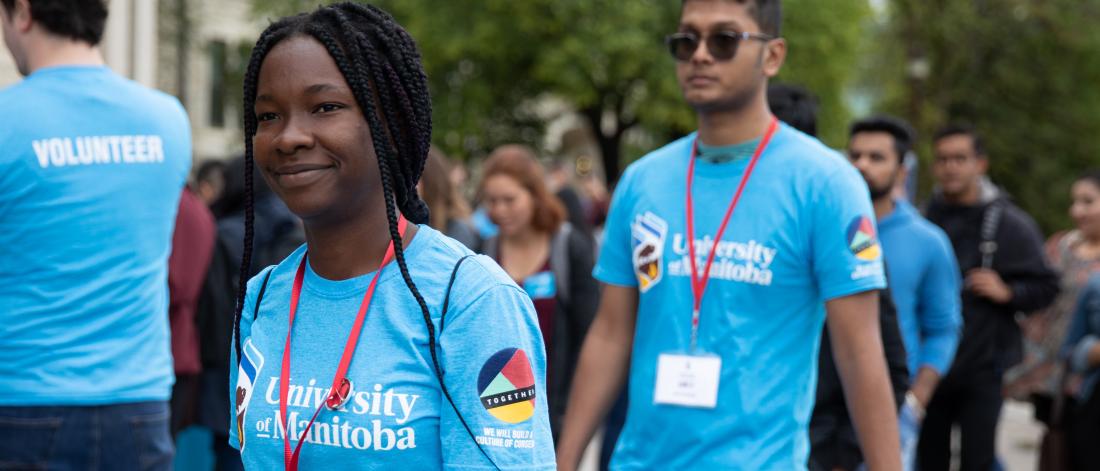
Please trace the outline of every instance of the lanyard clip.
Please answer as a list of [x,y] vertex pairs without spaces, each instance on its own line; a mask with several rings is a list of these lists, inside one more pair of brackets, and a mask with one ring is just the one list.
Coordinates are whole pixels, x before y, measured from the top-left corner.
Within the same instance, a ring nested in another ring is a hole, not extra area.
[[339,386],[333,389],[330,394],[325,403],[329,409],[335,411],[342,407],[348,400],[351,390],[351,382],[346,378],[342,378]]
[[694,354],[697,348],[697,344],[698,330],[700,314],[699,309],[693,309],[692,314],[691,334],[690,341],[690,353]]

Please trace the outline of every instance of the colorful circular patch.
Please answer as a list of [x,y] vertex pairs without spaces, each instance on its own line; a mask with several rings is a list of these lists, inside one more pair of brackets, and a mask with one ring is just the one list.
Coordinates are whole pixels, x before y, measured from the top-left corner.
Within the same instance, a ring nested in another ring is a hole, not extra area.
[[851,252],[859,259],[865,261],[873,261],[879,259],[881,252],[873,222],[867,216],[859,216],[854,219],[848,227],[847,234],[847,239]]
[[478,379],[478,391],[482,405],[491,415],[504,422],[515,424],[528,420],[533,416],[535,408],[535,381],[527,355],[522,349],[508,348],[496,353],[487,360],[480,371]]

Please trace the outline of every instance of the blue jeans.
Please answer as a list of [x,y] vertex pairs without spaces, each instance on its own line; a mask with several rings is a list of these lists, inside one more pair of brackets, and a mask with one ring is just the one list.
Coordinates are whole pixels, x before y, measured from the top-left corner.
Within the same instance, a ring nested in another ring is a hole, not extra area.
[[168,403],[164,401],[87,407],[64,406],[0,407],[0,470],[16,469],[23,470],[171,470],[174,450],[169,431],[170,413]]

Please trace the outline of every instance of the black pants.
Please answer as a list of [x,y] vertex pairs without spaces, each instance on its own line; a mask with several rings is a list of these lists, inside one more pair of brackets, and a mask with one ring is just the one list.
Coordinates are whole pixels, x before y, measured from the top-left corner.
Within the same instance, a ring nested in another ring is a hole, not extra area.
[[951,457],[951,430],[954,425],[958,425],[961,433],[961,471],[987,471],[994,469],[996,432],[1002,405],[1002,376],[991,371],[964,374],[951,374],[941,383],[927,408],[918,446],[918,458],[919,468],[924,471],[940,471],[950,469]]
[[1100,470],[1100,426],[1100,389],[1096,389],[1092,393],[1090,398],[1084,403],[1071,402],[1067,404],[1065,420],[1070,461],[1073,470]]

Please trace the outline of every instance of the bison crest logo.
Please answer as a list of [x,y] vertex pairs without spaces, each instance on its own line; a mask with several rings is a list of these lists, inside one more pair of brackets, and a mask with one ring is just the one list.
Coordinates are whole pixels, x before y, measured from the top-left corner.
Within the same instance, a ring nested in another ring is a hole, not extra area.
[[651,212],[637,215],[631,228],[633,251],[632,257],[635,274],[639,283],[639,291],[644,293],[660,282],[663,276],[663,255],[668,227],[665,221]]

